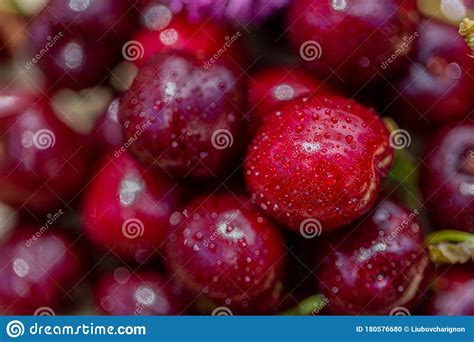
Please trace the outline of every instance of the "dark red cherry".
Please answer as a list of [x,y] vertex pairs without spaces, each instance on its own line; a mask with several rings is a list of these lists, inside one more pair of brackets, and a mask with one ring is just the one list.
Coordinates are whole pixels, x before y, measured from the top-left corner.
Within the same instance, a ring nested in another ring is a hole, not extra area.
[[32,64],[39,63],[48,81],[49,87],[67,87],[77,89],[95,85],[104,80],[108,74],[108,69],[113,68],[114,64],[122,58],[122,46],[130,32],[135,27],[129,0],[90,0],[86,1],[78,0],[65,1],[61,0],[50,0],[40,13],[36,15],[29,26],[29,33],[31,44]]
[[474,79],[471,74],[474,64],[474,60],[469,57],[470,50],[455,27],[432,20],[426,20],[421,23],[420,29],[421,33],[417,41],[417,52],[410,64],[409,71],[405,75],[389,85],[389,98],[393,105],[390,110],[394,113],[394,118],[399,117],[405,121],[422,127],[428,123],[443,123],[466,117],[474,106],[474,98],[471,93],[474,86]]
[[118,150],[124,145],[125,141],[122,127],[118,121],[118,113],[120,105],[120,98],[114,98],[108,106],[104,113],[100,116],[95,125],[94,131],[94,135],[98,141],[97,142],[100,146],[111,147]]
[[176,189],[167,177],[144,167],[130,156],[126,151],[117,150],[116,152],[107,154],[98,169],[84,196],[83,203],[83,215],[85,232],[89,239],[102,249],[106,250],[110,249],[121,257],[127,257],[139,262],[147,261],[151,255],[162,244],[169,233],[169,219],[172,212],[177,208],[177,196]]
[[272,110],[278,105],[296,98],[314,93],[336,93],[336,91],[329,85],[316,78],[312,77],[303,69],[297,66],[282,66],[278,67],[271,67],[260,71],[250,76],[249,79],[248,95],[249,106],[253,113],[252,122],[254,127],[260,127],[264,116],[270,114]]
[[182,312],[177,304],[178,300],[170,289],[168,283],[159,273],[152,271],[143,271],[132,273],[127,269],[123,267],[119,267],[110,273],[106,274],[99,279],[95,293],[96,304],[100,312],[107,315],[133,315],[137,316],[146,315],[176,315]]
[[[324,77],[330,77],[336,81],[356,85],[363,85],[378,78],[378,73],[391,74],[400,70],[407,62],[405,55],[409,54],[414,47],[411,37],[417,29],[416,12],[405,6],[401,6],[398,0],[379,1],[375,0],[346,0],[342,1],[324,0],[296,0],[291,3],[287,19],[290,40],[296,51],[311,70]],[[397,53],[397,58],[391,57]]]
[[323,231],[329,231],[340,227],[353,221],[361,216],[374,205],[380,189],[380,185],[392,163],[393,152],[389,144],[388,132],[380,118],[373,112],[354,101],[343,97],[324,95],[307,98],[300,98],[289,102],[277,108],[259,130],[248,150],[245,162],[246,185],[254,200],[269,216],[293,230],[304,229],[307,222],[316,222]]
[[51,209],[68,204],[82,188],[84,179],[87,174],[87,164],[90,159],[90,152],[89,147],[82,137],[71,130],[55,116],[49,104],[42,100],[27,95],[9,94],[0,94],[0,201],[16,207],[21,207],[37,212],[45,212]]
[[119,113],[119,120],[125,128],[125,138],[135,140],[131,148],[134,154],[147,163],[154,163],[173,175],[197,178],[212,178],[228,170],[238,158],[239,149],[242,139],[242,114],[245,109],[242,88],[242,80],[228,67],[217,62],[208,68],[203,67],[199,61],[187,55],[177,54],[173,55],[163,54],[153,58],[141,69],[129,91],[124,95]]
[[442,267],[438,270],[433,282],[432,289],[433,293],[429,301],[428,308],[428,313],[434,315],[446,316],[450,315],[463,316],[474,316],[474,273],[472,269],[472,265],[460,266],[450,266],[446,267]]
[[250,200],[245,197],[237,197],[232,194],[214,194],[195,198],[181,215],[174,215],[170,220],[176,229],[169,237],[165,250],[165,261],[174,276],[192,293],[205,295],[210,299],[227,306],[238,305],[246,301],[251,303],[262,295],[274,289],[281,280],[285,257],[284,242],[276,227],[251,206]]
[[139,54],[135,57],[131,58],[136,64],[141,65],[152,56],[160,52],[180,51],[188,53],[193,55],[204,63],[212,64],[211,58],[216,54],[219,54],[218,59],[225,59],[231,64],[243,64],[245,59],[243,34],[223,24],[218,24],[211,20],[188,21],[184,13],[174,14],[164,5],[154,0],[153,3],[143,8],[140,12],[141,25],[143,29],[137,32],[133,39],[138,42],[143,54]]
[[16,228],[12,235],[0,245],[0,306],[4,314],[12,314],[33,315],[39,309],[56,310],[70,294],[82,277],[81,272],[81,263],[74,242],[62,234],[49,230],[45,231],[40,227],[22,226]]
[[318,284],[321,292],[328,300],[327,311],[333,314],[364,315],[388,314],[394,310],[411,310],[419,303],[428,287],[431,273],[430,261],[423,242],[423,230],[417,219],[418,210],[413,212],[392,200],[387,199],[380,201],[372,213],[346,231],[339,232],[321,242],[321,250],[316,261],[318,267],[317,272]]
[[422,165],[421,184],[426,206],[429,212],[432,222],[441,229],[458,229],[474,233],[474,124],[468,122],[448,127],[444,129],[435,136],[427,148],[426,156]]

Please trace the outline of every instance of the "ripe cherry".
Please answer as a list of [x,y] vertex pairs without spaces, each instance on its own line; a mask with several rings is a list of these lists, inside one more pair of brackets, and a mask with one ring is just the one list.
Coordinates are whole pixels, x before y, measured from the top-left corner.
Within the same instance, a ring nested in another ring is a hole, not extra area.
[[273,67],[262,70],[252,75],[249,79],[248,95],[249,106],[253,112],[252,125],[256,128],[260,127],[265,116],[270,114],[275,107],[281,104],[299,97],[317,93],[335,93],[336,91],[329,85],[315,78],[310,76],[302,68],[295,66],[290,66],[286,67]]
[[129,9],[130,3],[126,0],[91,0],[87,1],[73,0],[69,1],[57,0],[51,0],[32,21],[29,27],[29,32],[33,61],[41,66],[48,81],[49,87],[67,87],[78,89],[98,84],[107,76],[108,72],[121,57],[122,46],[134,25],[134,19]]
[[469,56],[470,50],[454,27],[431,20],[426,20],[421,23],[421,34],[417,41],[417,53],[406,74],[388,86],[389,90],[388,97],[393,104],[390,110],[398,117],[409,123],[422,127],[428,123],[442,123],[464,118],[474,106],[474,99],[471,91],[474,86],[474,79],[470,73],[472,73],[473,60]]
[[176,315],[182,313],[177,303],[178,299],[171,290],[169,285],[160,274],[154,271],[142,271],[131,274],[126,268],[119,267],[112,272],[104,275],[99,281],[95,293],[96,302],[97,306],[102,313],[109,315]]
[[445,316],[449,315],[464,316],[474,315],[474,274],[469,266],[450,266],[448,267],[441,267],[437,272],[432,287],[433,294],[429,301],[428,308],[428,314]]
[[387,314],[399,308],[410,310],[418,304],[423,297],[429,283],[431,272],[429,257],[423,243],[423,231],[416,217],[417,211],[412,212],[391,199],[385,199],[380,202],[374,210],[360,222],[349,228],[325,239],[321,244],[322,248],[317,260],[318,266],[317,275],[320,291],[328,300],[327,311],[333,314],[364,315]]
[[66,205],[82,188],[82,183],[87,173],[86,167],[91,154],[88,145],[82,137],[71,130],[55,116],[49,104],[43,100],[26,95],[0,94],[0,153],[0,201],[16,207],[22,207],[35,212],[46,212],[51,209]]
[[170,268],[173,276],[191,292],[197,295],[202,294],[212,300],[227,306],[234,305],[238,306],[247,300],[247,305],[264,294],[272,291],[281,280],[285,257],[284,242],[277,228],[252,207],[248,198],[236,196],[232,194],[216,194],[195,198],[183,212],[170,219],[177,229],[169,237],[165,251],[165,262]]
[[235,63],[240,64],[244,64],[245,58],[242,33],[231,28],[223,24],[218,24],[213,21],[207,20],[202,20],[189,22],[184,13],[174,14],[165,6],[159,2],[155,1],[140,9],[140,13],[141,25],[143,29],[137,32],[133,39],[141,44],[143,54],[139,54],[133,59],[136,64],[140,66],[153,55],[163,52],[179,51],[191,54],[197,59],[207,64],[215,54],[219,53],[219,59],[227,60],[231,65]]
[[151,255],[163,242],[169,232],[169,217],[176,208],[177,204],[177,192],[166,176],[145,168],[124,151],[107,154],[88,188],[83,200],[83,210],[84,228],[88,238],[102,249],[110,249],[121,257],[127,257],[139,262],[147,261]]
[[373,112],[352,100],[341,97],[328,95],[293,100],[273,111],[272,115],[259,130],[248,150],[245,165],[247,187],[255,202],[272,218],[294,230],[303,229],[308,220],[315,222],[325,231],[333,230],[351,222],[360,217],[372,207],[379,193],[381,181],[385,178],[393,158],[393,151],[389,145],[388,132],[380,118]]
[[445,128],[435,136],[427,148],[426,155],[421,171],[421,185],[426,205],[433,223],[441,229],[458,229],[474,233],[474,124],[467,122]]
[[410,39],[417,29],[417,15],[413,8],[406,6],[401,6],[400,0],[346,0],[342,1],[326,0],[296,0],[291,3],[287,19],[287,24],[291,43],[309,68],[324,77],[330,77],[336,81],[354,85],[363,85],[378,78],[378,73],[391,74],[401,70],[407,62],[406,56],[415,48]]
[[73,241],[64,235],[57,232],[40,230],[40,227],[28,226],[18,226],[7,240],[3,241],[0,247],[0,305],[4,313],[12,314],[33,315],[39,309],[57,310],[81,278],[81,261]]
[[187,55],[177,54],[162,54],[153,58],[141,69],[129,91],[124,95],[118,116],[125,129],[126,140],[133,138],[136,142],[130,147],[134,154],[147,163],[154,163],[173,175],[197,178],[210,178],[218,176],[230,168],[238,157],[239,147],[242,134],[242,126],[241,119],[244,108],[244,100],[241,81],[231,69],[218,63],[206,68],[197,60]]

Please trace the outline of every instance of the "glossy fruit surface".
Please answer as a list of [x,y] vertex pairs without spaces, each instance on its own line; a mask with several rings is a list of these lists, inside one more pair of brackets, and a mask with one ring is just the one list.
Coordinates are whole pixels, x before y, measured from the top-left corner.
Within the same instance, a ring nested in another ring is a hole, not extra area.
[[180,54],[171,55],[163,54],[155,57],[141,69],[129,91],[124,96],[119,113],[119,120],[125,128],[126,140],[134,137],[136,141],[131,148],[134,154],[147,163],[154,163],[173,175],[196,178],[212,178],[228,170],[238,157],[242,128],[241,118],[243,109],[245,108],[241,82],[229,68],[217,63],[206,69],[195,59],[189,56]]
[[133,39],[140,43],[142,46],[143,55],[134,61],[137,65],[141,65],[152,56],[158,53],[164,52],[179,51],[191,54],[197,59],[204,63],[208,62],[217,53],[219,53],[219,59],[226,59],[231,65],[234,63],[243,63],[245,58],[242,33],[236,31],[223,24],[218,24],[212,21],[206,20],[202,20],[194,22],[189,22],[184,13],[178,14],[174,14],[165,6],[156,2],[141,9],[141,24],[143,29],[137,32]]
[[175,315],[181,313],[176,304],[177,299],[169,289],[167,283],[160,274],[153,271],[142,271],[131,274],[126,268],[120,267],[102,277],[99,281],[95,294],[97,305],[104,314],[111,315]]
[[[398,0],[379,1],[375,0],[346,0],[342,1],[324,0],[296,0],[291,3],[287,19],[288,32],[290,40],[296,51],[307,64],[308,68],[325,77],[330,77],[339,82],[356,85],[363,85],[377,78],[377,73],[389,74],[401,69],[407,61],[405,57],[414,47],[412,43],[407,44],[409,37],[415,33],[417,28],[416,12],[411,10],[406,6],[401,6]],[[388,62],[389,58],[396,53],[397,57]]]
[[432,288],[433,294],[430,299],[428,313],[432,315],[437,315],[448,316],[452,315],[461,316],[465,315],[474,316],[474,272],[470,269],[470,265],[458,266],[443,267],[439,269],[435,278]]
[[276,227],[253,208],[247,197],[237,197],[231,194],[196,197],[178,218],[173,219],[176,229],[171,235],[166,246],[165,261],[170,268],[172,273],[191,293],[207,295],[211,300],[222,301],[228,305],[250,301],[267,292],[272,291],[282,276],[285,254],[283,240]]
[[245,172],[247,187],[254,200],[268,215],[282,224],[294,230],[303,229],[308,220],[319,222],[323,231],[329,231],[340,227],[353,221],[364,214],[374,204],[379,192],[381,182],[385,177],[392,163],[393,151],[389,145],[388,132],[383,123],[376,114],[352,100],[335,96],[317,96],[294,100],[278,108],[259,130],[248,150],[245,162]]
[[249,80],[248,95],[249,107],[254,114],[252,118],[253,126],[260,127],[264,116],[269,115],[276,106],[299,97],[317,93],[335,93],[335,90],[329,85],[311,76],[302,68],[295,66],[289,66],[285,67],[273,67],[262,70],[250,76]]
[[402,77],[389,86],[390,92],[389,97],[391,102],[396,99],[391,110],[395,118],[399,117],[404,120],[422,127],[435,123],[439,124],[466,117],[474,106],[474,98],[471,93],[474,86],[474,79],[471,74],[474,66],[474,60],[469,57],[470,50],[458,33],[455,27],[432,20],[421,21],[421,34],[417,41],[417,53],[409,67],[409,71]]
[[322,250],[316,261],[319,266],[317,275],[320,290],[329,301],[327,309],[330,313],[357,315],[388,314],[397,308],[402,308],[410,310],[421,300],[429,284],[430,269],[430,261],[424,246],[422,228],[416,218],[417,212],[412,212],[399,204],[389,199],[380,201],[375,210],[360,222],[349,228],[347,232],[341,232],[321,242]]
[[51,231],[40,231],[40,227],[22,227],[16,227],[12,235],[0,245],[0,306],[4,314],[10,314],[33,315],[37,309],[46,308],[56,310],[81,278],[81,261],[72,240],[62,234]]
[[22,207],[35,212],[45,212],[51,209],[61,208],[73,198],[82,188],[82,183],[87,173],[87,162],[90,158],[88,147],[82,138],[71,130],[55,116],[49,104],[42,100],[25,95],[13,94],[0,94],[0,145],[2,153],[0,155],[0,201],[16,207]]
[[67,87],[78,89],[95,85],[104,79],[107,75],[107,68],[113,68],[114,64],[122,58],[121,53],[122,46],[134,25],[129,9],[130,3],[126,0],[90,0],[86,1],[78,0],[65,1],[61,0],[51,0],[32,21],[29,26],[29,35],[31,42],[31,50],[35,63],[39,63],[48,81],[48,87]]
[[422,168],[421,185],[426,205],[433,223],[441,229],[458,229],[474,233],[474,123],[464,123],[445,128],[438,134],[434,138],[428,147]]
[[166,177],[144,167],[125,152],[109,153],[104,159],[88,189],[84,197],[83,208],[84,227],[88,238],[98,245],[101,249],[110,250],[122,257],[127,257],[139,262],[147,261],[154,251],[161,246],[169,232],[169,217],[176,208],[178,202],[176,190]]
[[99,118],[96,123],[94,130],[94,135],[97,140],[97,143],[101,146],[107,147],[111,147],[115,149],[120,149],[124,144],[124,137],[123,130],[118,120],[118,113],[120,106],[120,98],[114,98],[111,102],[107,107],[105,111]]

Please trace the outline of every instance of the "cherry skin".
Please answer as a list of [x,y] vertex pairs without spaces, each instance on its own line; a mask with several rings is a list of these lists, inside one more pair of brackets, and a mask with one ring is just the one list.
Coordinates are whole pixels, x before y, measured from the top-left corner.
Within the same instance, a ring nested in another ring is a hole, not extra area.
[[428,313],[432,315],[436,315],[445,316],[450,315],[463,316],[474,316],[474,274],[468,266],[450,266],[448,269],[444,268],[439,268],[432,287],[433,294],[428,305]]
[[122,127],[118,121],[118,113],[120,106],[120,98],[116,97],[118,98],[113,99],[103,114],[100,116],[95,125],[93,136],[96,139],[98,146],[104,146],[107,148],[112,148],[117,150],[125,144]]
[[127,257],[138,262],[143,262],[149,259],[153,252],[164,242],[169,230],[169,217],[178,204],[177,192],[166,176],[145,168],[125,152],[119,151],[106,155],[101,165],[98,169],[84,196],[83,203],[83,215],[85,232],[89,239],[104,250],[113,249],[114,253],[122,257]]
[[85,139],[71,130],[55,116],[49,104],[42,100],[27,95],[11,94],[0,94],[0,151],[0,201],[18,208],[24,207],[28,210],[40,213],[62,207],[75,197],[82,188],[82,183],[87,173],[87,164],[91,157],[89,146]]
[[431,272],[430,261],[423,243],[423,231],[416,217],[417,212],[412,212],[398,203],[390,199],[386,199],[379,202],[375,210],[353,227],[348,228],[348,232],[341,231],[325,239],[318,254],[318,264],[317,275],[320,290],[329,301],[327,309],[331,314],[365,315],[388,314],[398,306],[410,310],[418,304],[429,284]]
[[174,295],[169,286],[159,273],[152,271],[142,271],[131,274],[126,268],[120,267],[110,273],[106,274],[99,279],[95,293],[96,304],[101,313],[108,315],[176,315],[182,312],[176,303],[178,300]]
[[45,307],[54,310],[60,307],[66,297],[68,292],[72,290],[81,278],[81,264],[78,252],[72,240],[60,233],[49,230],[45,232],[38,227],[30,226],[20,226],[15,228],[11,236],[0,245],[0,305],[4,314],[25,315],[32,315],[38,309]]
[[133,39],[141,44],[143,55],[139,55],[133,59],[136,64],[140,66],[153,55],[163,52],[178,51],[186,52],[193,55],[204,63],[208,62],[225,44],[225,53],[219,55],[219,59],[227,59],[229,63],[233,63],[244,64],[245,57],[242,34],[223,24],[218,24],[212,21],[204,20],[189,22],[184,13],[174,14],[165,6],[155,1],[153,3],[143,7],[140,11],[140,21],[143,28],[136,33]]
[[421,187],[425,200],[425,204],[429,212],[432,222],[441,229],[458,229],[474,233],[474,123],[464,123],[459,125],[447,127],[438,133],[428,146],[425,159],[421,169]]
[[112,69],[114,65],[121,57],[122,45],[135,25],[132,13],[129,9],[130,3],[126,0],[98,0],[84,1],[74,0],[70,1],[56,0],[51,0],[31,22],[29,28],[29,35],[31,42],[31,52],[43,70],[48,82],[48,87],[66,87],[79,89],[95,85],[104,79],[107,75],[107,68]]
[[[363,85],[377,77],[378,72],[387,75],[399,71],[408,61],[403,57],[413,49],[413,44],[404,44],[406,39],[416,31],[417,25],[415,11],[401,5],[399,0],[380,1],[376,0],[349,0],[343,1],[321,0],[296,0],[291,3],[287,19],[288,32],[291,43],[309,68],[319,75],[352,85]],[[401,48],[402,53],[384,68],[383,64],[395,53]]]
[[279,107],[259,130],[248,150],[245,162],[245,173],[247,187],[255,202],[272,218],[293,230],[303,229],[307,222],[317,220],[323,231],[331,231],[349,223],[360,217],[372,207],[379,193],[381,181],[385,178],[393,159],[393,151],[389,145],[388,132],[383,123],[374,113],[356,102],[346,98],[328,95],[297,99]]
[[179,54],[162,54],[151,59],[140,71],[128,92],[124,95],[119,113],[119,120],[125,128],[125,140],[132,138],[137,141],[131,146],[131,151],[141,160],[147,163],[154,163],[173,175],[203,179],[217,176],[228,170],[238,158],[239,144],[243,129],[241,120],[244,100],[241,83],[229,67],[216,63],[206,69],[195,59],[187,55]]
[[284,241],[277,228],[252,207],[247,197],[237,197],[232,194],[214,194],[195,198],[183,212],[170,219],[175,226],[175,230],[169,237],[165,250],[165,261],[170,268],[171,274],[192,293],[205,295],[211,300],[231,306],[254,300],[260,296],[273,290],[282,277],[285,256]]
[[426,20],[421,23],[422,30],[417,42],[417,53],[406,74],[388,86],[389,90],[388,99],[396,99],[390,110],[398,117],[410,124],[422,127],[428,123],[440,124],[458,119],[464,118],[474,106],[474,99],[471,91],[474,86],[474,79],[469,73],[474,64],[472,58],[468,57],[470,50],[455,28],[432,20]]
[[248,90],[248,98],[249,106],[254,114],[252,118],[252,125],[256,127],[260,127],[265,116],[270,113],[276,106],[299,97],[315,93],[336,93],[336,91],[329,85],[313,77],[309,76],[305,70],[296,66],[291,66],[287,67],[272,67],[261,70],[250,76]]

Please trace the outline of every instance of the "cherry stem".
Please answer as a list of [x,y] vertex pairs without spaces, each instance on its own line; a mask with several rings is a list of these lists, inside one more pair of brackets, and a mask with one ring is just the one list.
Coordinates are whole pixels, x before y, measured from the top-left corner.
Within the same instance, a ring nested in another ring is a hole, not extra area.
[[474,241],[474,234],[462,231],[452,230],[440,230],[442,231],[437,231],[430,234],[426,239],[428,245],[437,244],[441,242],[447,242],[460,243],[465,242]]
[[435,263],[447,263],[451,264],[460,263],[466,263],[470,261],[474,261],[474,235],[466,232],[453,230],[444,230],[442,231],[434,232],[428,236],[426,240],[432,261]]
[[325,296],[321,294],[316,294],[318,295],[313,295],[304,299],[300,302],[294,307],[283,312],[282,315],[290,316],[303,316],[312,315],[321,311],[328,303],[328,301]]
[[[462,21],[459,26],[459,34],[463,37],[467,44],[471,49],[474,53],[474,20],[472,20],[466,17]],[[469,56],[474,57],[473,53]]]

